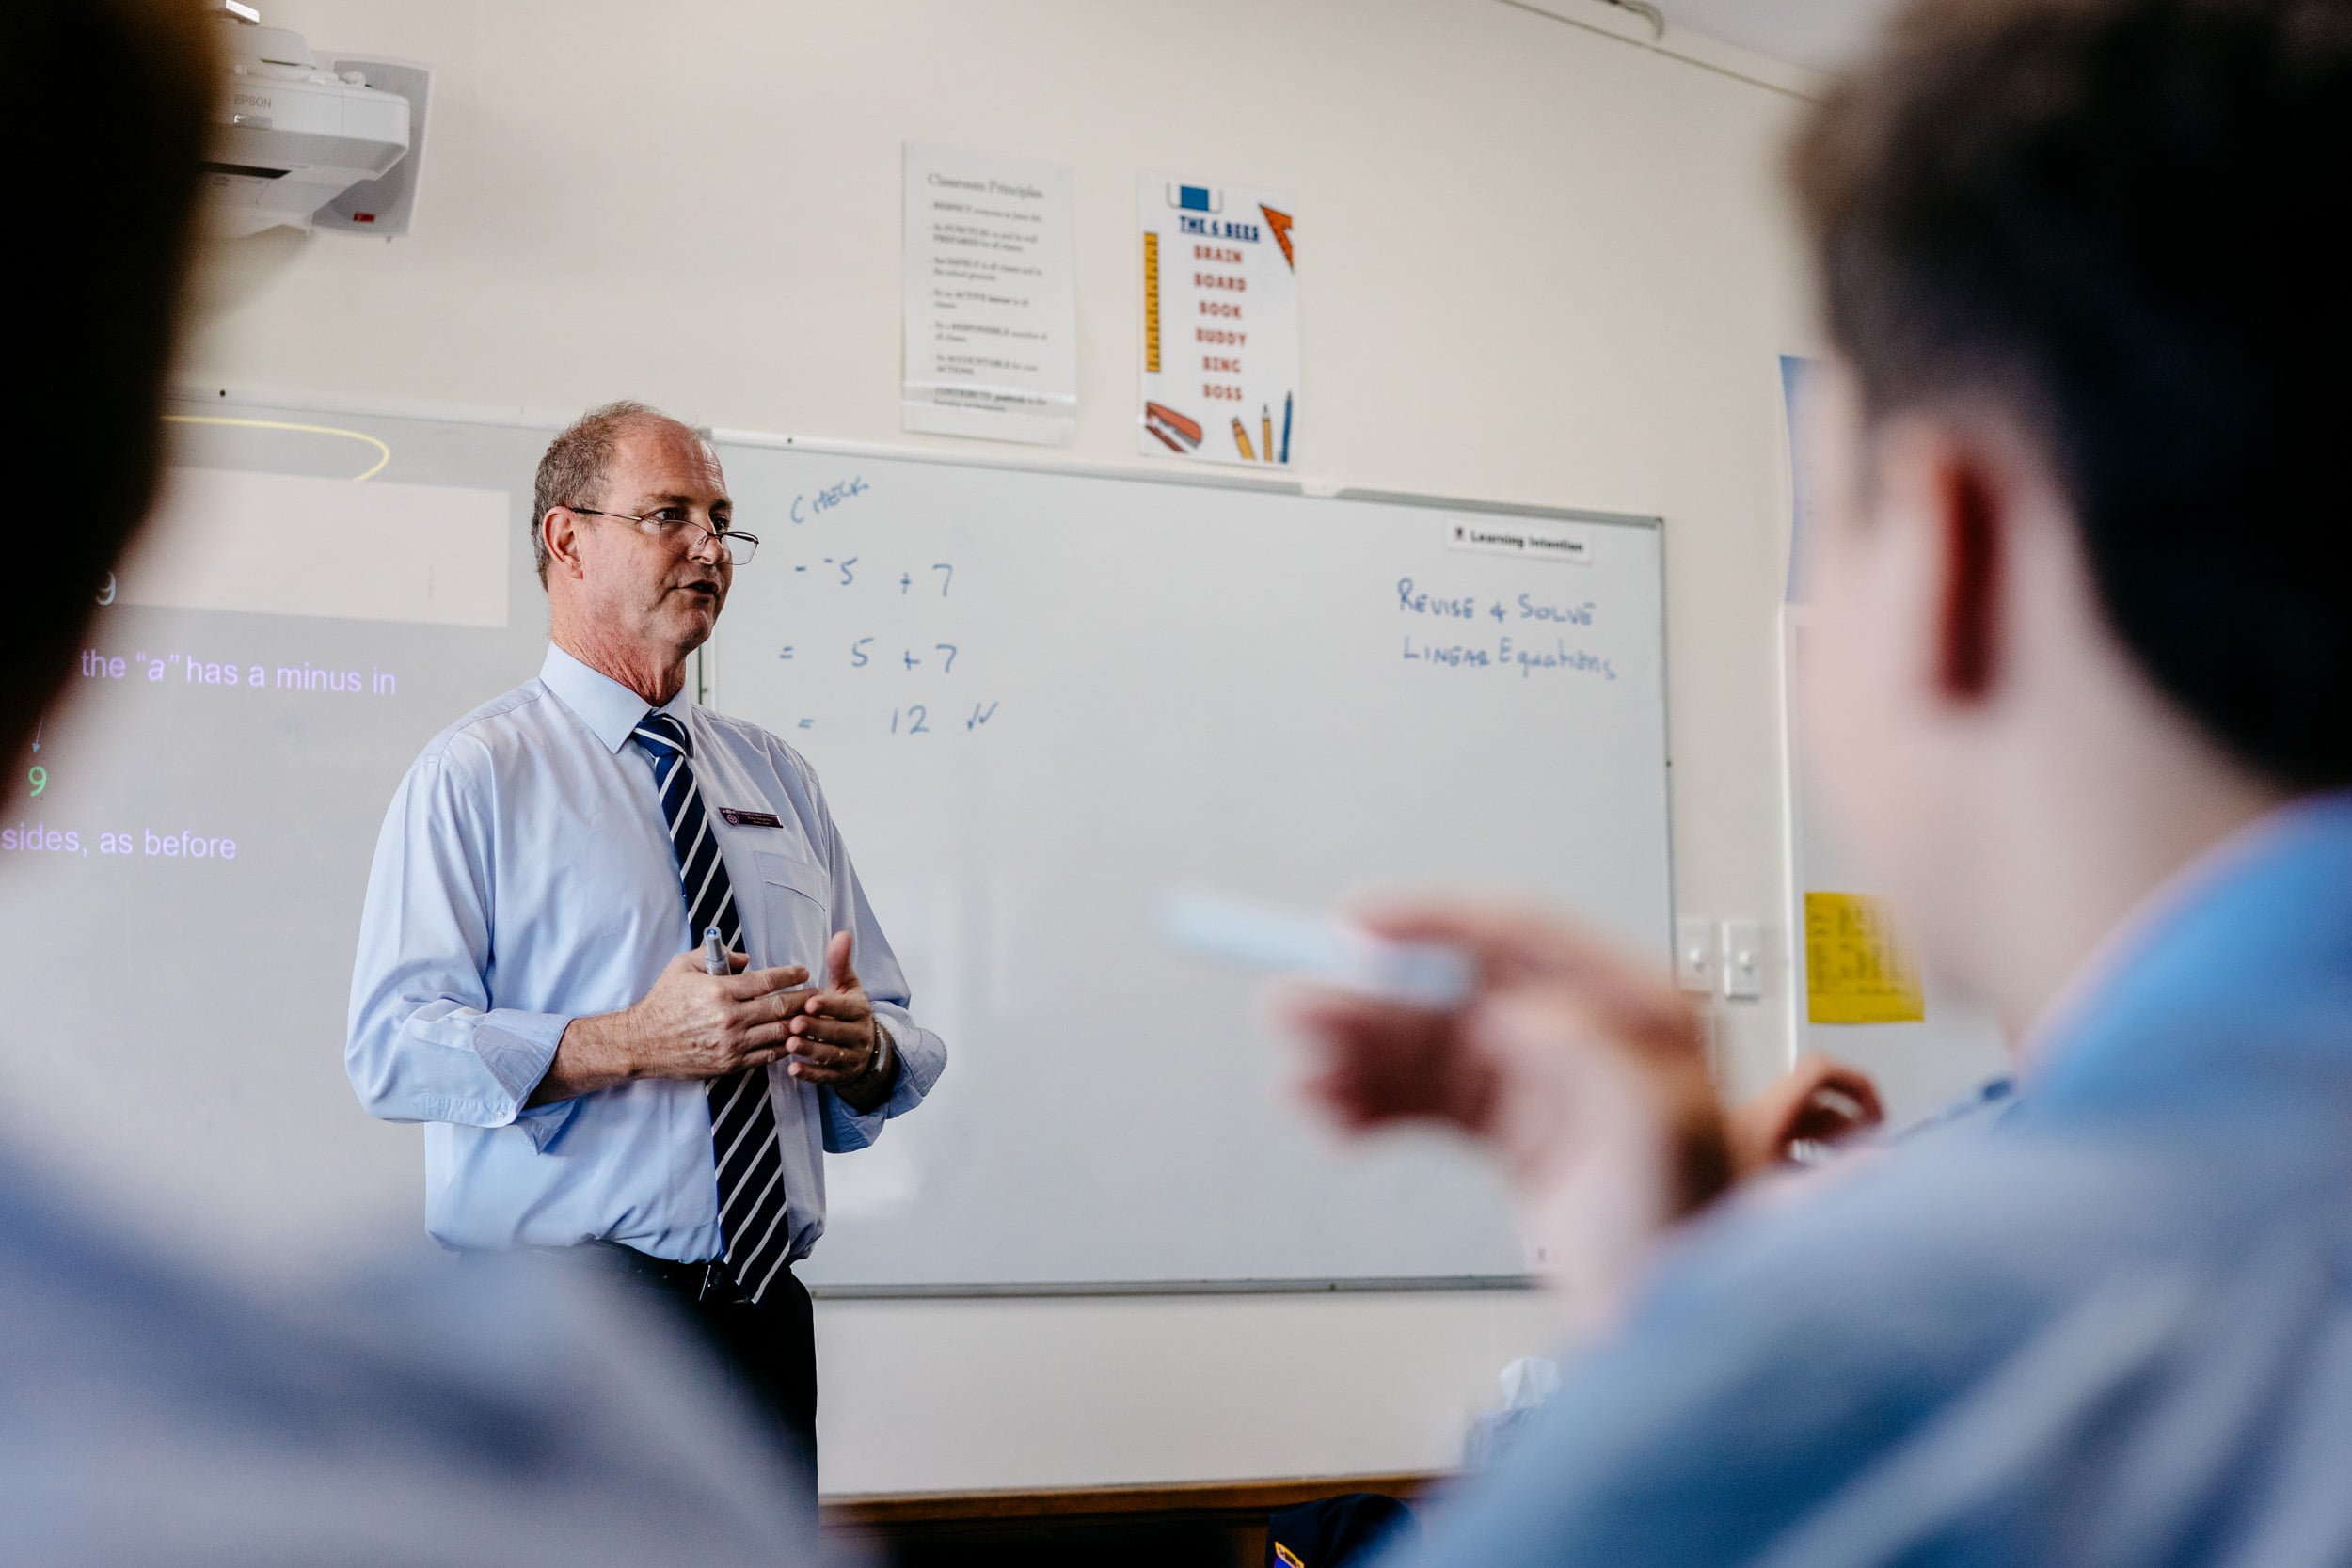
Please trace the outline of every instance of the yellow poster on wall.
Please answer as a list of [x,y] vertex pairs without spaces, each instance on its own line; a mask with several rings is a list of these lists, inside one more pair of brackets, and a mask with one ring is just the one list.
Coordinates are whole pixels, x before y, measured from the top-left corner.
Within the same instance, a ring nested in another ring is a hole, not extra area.
[[1898,944],[1891,923],[1880,900],[1864,895],[1809,891],[1804,896],[1808,1020],[1815,1023],[1868,1023],[1923,1022],[1925,1005],[1916,974]]

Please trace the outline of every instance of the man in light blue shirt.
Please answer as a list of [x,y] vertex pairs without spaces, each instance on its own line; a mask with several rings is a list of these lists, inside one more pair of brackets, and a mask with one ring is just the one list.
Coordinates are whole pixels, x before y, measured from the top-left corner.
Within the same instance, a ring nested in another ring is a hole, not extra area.
[[1723,1196],[1732,1171],[1695,1017],[1655,971],[1541,915],[1465,905],[1388,911],[1383,929],[1474,950],[1484,987],[1460,1011],[1415,1016],[1331,996],[1299,999],[1321,1095],[1346,1122],[1450,1121],[1499,1154],[1542,1246],[1580,1265],[1588,1335],[1546,1414],[1500,1467],[1451,1498],[1428,1538],[1428,1562],[1498,1568],[1563,1564],[2339,1564],[2352,1561],[2352,538],[2340,454],[2352,414],[2352,294],[2337,238],[2352,219],[2352,8],[2339,0],[1914,0],[1878,58],[1811,110],[1793,161],[1838,356],[1824,471],[1841,490],[1806,549],[1812,590],[1803,712],[1840,827],[1928,962],[1994,1008],[2020,1048],[2014,1097],[1982,1101],[1965,1134],[1906,1141],[1784,1203]]
[[372,1115],[427,1124],[427,1228],[459,1250],[577,1249],[671,1297],[700,1323],[803,1452],[814,1456],[815,1369],[808,1298],[790,1272],[823,1229],[823,1152],[861,1149],[927,1094],[945,1068],[945,1045],[909,1013],[909,990],[806,761],[763,729],[699,707],[684,691],[686,658],[707,638],[754,537],[737,533],[716,453],[694,432],[637,404],[596,409],[556,438],[538,473],[535,540],[553,640],[539,677],[471,712],[428,744],[397,790],[374,855],[355,971],[346,1069]]

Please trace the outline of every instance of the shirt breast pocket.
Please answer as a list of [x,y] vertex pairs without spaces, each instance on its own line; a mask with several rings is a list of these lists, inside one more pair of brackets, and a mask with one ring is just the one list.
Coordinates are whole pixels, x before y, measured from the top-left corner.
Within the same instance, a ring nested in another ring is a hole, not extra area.
[[767,966],[803,965],[809,970],[813,983],[824,984],[824,951],[829,935],[830,879],[823,867],[798,856],[762,850],[754,854],[759,880],[755,893]]

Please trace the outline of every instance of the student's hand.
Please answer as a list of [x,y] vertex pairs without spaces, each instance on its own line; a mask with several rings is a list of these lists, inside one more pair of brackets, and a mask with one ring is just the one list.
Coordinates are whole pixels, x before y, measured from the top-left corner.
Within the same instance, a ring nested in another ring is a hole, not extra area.
[[1808,1055],[1766,1090],[1730,1112],[1725,1119],[1735,1177],[1742,1180],[1788,1160],[1793,1143],[1832,1142],[1883,1121],[1883,1111],[1874,1084],[1864,1072],[1818,1055]]
[[870,1001],[852,967],[853,936],[843,930],[831,937],[825,957],[830,984],[824,989],[807,994],[788,1026],[790,1037],[787,1072],[816,1085],[837,1087],[865,1076],[873,1064],[880,1043]]
[[1729,1181],[1729,1157],[1695,1012],[1660,974],[1579,929],[1534,911],[1435,902],[1380,910],[1363,920],[1368,928],[1397,939],[1443,942],[1470,952],[1479,970],[1474,996],[1454,1011],[1430,1012],[1316,990],[1291,994],[1283,1010],[1310,1046],[1309,1092],[1339,1124],[1352,1132],[1411,1120],[1450,1125],[1486,1146],[1509,1176],[1528,1233],[1571,1292],[1611,1291],[1666,1226],[1714,1198]]

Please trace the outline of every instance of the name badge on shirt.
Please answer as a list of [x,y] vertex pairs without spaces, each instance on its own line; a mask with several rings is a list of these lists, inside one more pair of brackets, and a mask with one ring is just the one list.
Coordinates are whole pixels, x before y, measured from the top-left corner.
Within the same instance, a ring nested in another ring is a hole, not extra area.
[[784,825],[775,814],[721,806],[719,814],[730,826],[779,829]]

